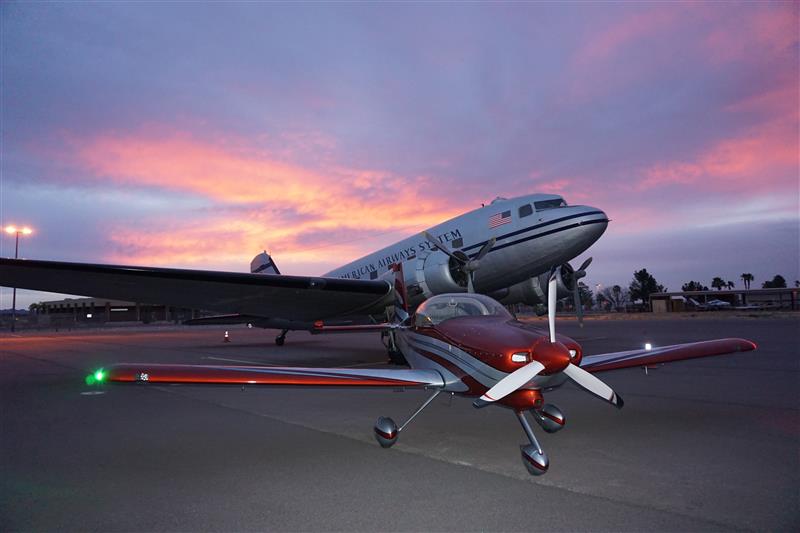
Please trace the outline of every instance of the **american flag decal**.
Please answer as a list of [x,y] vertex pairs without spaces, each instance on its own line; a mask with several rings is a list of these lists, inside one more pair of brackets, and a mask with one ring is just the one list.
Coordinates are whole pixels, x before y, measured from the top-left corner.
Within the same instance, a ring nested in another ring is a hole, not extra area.
[[494,215],[489,218],[489,228],[491,229],[511,222],[511,211],[506,211]]

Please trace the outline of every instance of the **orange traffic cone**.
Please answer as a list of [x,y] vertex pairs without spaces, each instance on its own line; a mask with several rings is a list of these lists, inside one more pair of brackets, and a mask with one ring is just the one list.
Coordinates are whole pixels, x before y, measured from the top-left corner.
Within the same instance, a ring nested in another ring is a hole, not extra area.
[[230,342],[229,334],[227,330],[226,330],[224,334],[224,342]]

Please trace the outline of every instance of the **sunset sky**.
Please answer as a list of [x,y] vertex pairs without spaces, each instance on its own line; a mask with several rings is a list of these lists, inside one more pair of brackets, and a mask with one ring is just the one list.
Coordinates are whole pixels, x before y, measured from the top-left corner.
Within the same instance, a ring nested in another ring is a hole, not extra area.
[[[672,291],[693,278],[708,285],[716,275],[741,285],[740,273],[753,272],[756,286],[780,273],[791,283],[800,277],[799,91],[798,2],[499,4],[320,4],[83,2],[1,3],[2,36],[0,224],[30,224],[37,231],[21,243],[21,255],[27,258],[246,271],[251,257],[266,247],[284,273],[318,274],[498,197],[550,191],[606,211],[612,220],[603,238],[586,254],[595,256],[586,283],[628,286],[634,270],[645,267]],[[49,296],[20,290],[19,308]],[[14,256],[13,238],[2,234],[0,256]],[[0,308],[10,307],[10,289],[1,290]]]

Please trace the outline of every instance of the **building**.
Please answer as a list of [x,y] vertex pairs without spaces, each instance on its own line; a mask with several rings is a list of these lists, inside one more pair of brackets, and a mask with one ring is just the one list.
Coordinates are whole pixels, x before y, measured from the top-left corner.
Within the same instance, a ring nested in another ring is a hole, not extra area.
[[656,313],[668,312],[718,310],[725,309],[748,310],[800,310],[800,288],[771,288],[767,289],[716,290],[654,293],[650,295],[651,310]]
[[73,325],[102,325],[108,323],[126,323],[179,322],[204,315],[196,310],[162,305],[138,303],[95,298],[70,298],[62,300],[41,302],[30,306],[34,316],[30,320],[40,326],[67,327]]

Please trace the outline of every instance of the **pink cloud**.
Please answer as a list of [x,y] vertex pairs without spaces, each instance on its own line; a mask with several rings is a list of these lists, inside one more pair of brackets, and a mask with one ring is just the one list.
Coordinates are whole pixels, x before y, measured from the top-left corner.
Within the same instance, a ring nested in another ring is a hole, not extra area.
[[[371,234],[404,230],[409,233],[431,226],[464,210],[437,197],[418,195],[417,191],[429,188],[432,180],[426,176],[403,177],[379,170],[336,168],[322,170],[280,161],[240,139],[228,138],[219,144],[199,140],[184,132],[168,133],[160,131],[126,135],[108,134],[86,139],[73,139],[74,152],[70,157],[71,163],[90,176],[89,183],[110,182],[120,185],[193,194],[204,198],[217,207],[202,213],[202,221],[186,220],[186,213],[145,222],[134,230],[123,227],[114,228],[109,236],[116,250],[108,254],[107,260],[156,264],[205,264],[211,261],[246,265],[252,255],[268,246],[289,261],[311,263],[323,261],[334,252],[343,261],[370,250],[362,242],[332,244],[325,240],[327,235],[346,234],[367,237]],[[319,249],[320,240],[329,246]]]
[[798,13],[800,13],[800,5],[796,2],[751,5],[755,10],[740,11],[739,16],[731,17],[729,22],[716,28],[710,32],[704,43],[708,59],[714,63],[725,63],[744,60],[759,61],[779,55],[793,54],[796,60],[798,37]]

